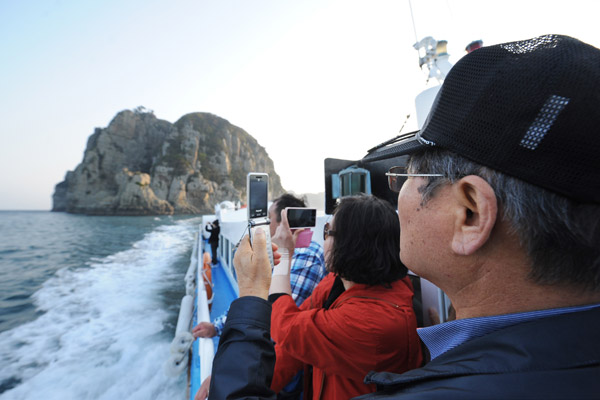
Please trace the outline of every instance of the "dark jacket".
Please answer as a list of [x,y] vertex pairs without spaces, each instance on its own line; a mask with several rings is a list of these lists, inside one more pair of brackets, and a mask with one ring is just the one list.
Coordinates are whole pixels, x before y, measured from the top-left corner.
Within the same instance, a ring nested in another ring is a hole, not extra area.
[[209,393],[209,399],[276,399],[276,394],[270,390],[275,362],[275,352],[273,344],[270,338],[271,304],[267,301],[257,297],[246,296],[233,301],[228,312],[228,317],[221,336],[217,352],[213,361],[212,375]]
[[211,233],[209,240],[208,238],[209,243],[218,243],[219,242],[220,228],[218,225],[208,225],[204,228]]
[[360,397],[360,399],[400,399],[404,400],[425,399],[519,399],[531,398],[548,399],[600,398],[600,307],[591,310],[564,314],[515,325],[469,341],[441,355],[422,368],[399,375],[386,373],[370,373],[365,380],[370,383],[376,383],[380,392]]
[[[377,384],[380,391],[359,398],[364,399],[513,399],[536,398],[545,399],[600,398],[600,307],[592,310],[554,316],[512,326],[469,341],[439,356],[424,367],[400,375],[382,372],[369,374],[365,382]],[[253,297],[244,297],[233,301],[213,365],[210,399],[276,399],[270,388],[275,360],[273,347],[269,334],[271,307],[267,301]]]

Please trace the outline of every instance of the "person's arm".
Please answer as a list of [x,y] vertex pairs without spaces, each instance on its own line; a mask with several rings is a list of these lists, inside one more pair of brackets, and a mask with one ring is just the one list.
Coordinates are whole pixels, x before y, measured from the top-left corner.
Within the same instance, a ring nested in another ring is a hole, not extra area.
[[275,346],[276,360],[271,388],[274,392],[279,393],[299,371],[303,369],[304,363],[291,356],[289,352],[285,351],[282,347],[276,344]]
[[[209,393],[211,398],[220,399],[276,399],[276,394],[270,389],[275,361],[275,352],[270,336],[271,305],[267,300],[271,277],[271,268],[266,249],[266,238],[262,229],[258,229],[254,239],[254,249],[250,246],[249,237],[244,238],[235,254],[234,263],[237,275],[240,298],[232,302],[216,355],[213,361],[212,375]],[[274,253],[275,263],[279,261],[279,253]]]
[[268,301],[257,297],[246,296],[238,299],[232,303],[213,363],[212,374],[209,393],[211,399],[276,399],[276,395],[270,388],[275,362],[275,353],[273,344],[270,338],[270,329],[271,306]]
[[194,400],[204,400],[208,398],[211,376],[209,375],[202,383],[200,387],[195,395]]
[[274,267],[273,272],[269,294],[285,294],[292,295],[292,292],[290,279],[291,257],[286,248],[281,250],[281,261],[278,265]]
[[[275,344],[276,356],[276,361],[273,379],[271,387],[275,392],[279,393],[296,374],[300,370],[304,367],[304,363],[293,356],[279,344]],[[300,312],[313,308],[314,304],[322,304],[324,297],[329,292],[331,285],[326,282],[324,285],[314,290],[311,296],[299,306]],[[289,295],[281,293],[269,295],[269,300],[272,304],[280,297]],[[272,323],[276,319],[272,313]]]
[[215,332],[216,335],[221,336],[223,330],[227,319],[228,310],[224,313],[213,321]]
[[290,274],[291,262],[294,254],[296,241],[300,230],[298,230],[293,234],[291,230],[287,218],[287,208],[281,211],[281,222],[277,229],[275,234],[272,238],[272,242],[277,245],[281,254],[281,261],[278,265],[274,267],[272,277],[270,289],[269,293],[272,294],[282,293],[291,295],[292,293],[290,278]]
[[212,323],[208,322],[201,322],[194,327],[192,331],[192,335],[196,338],[200,337],[207,338],[216,336],[220,336],[223,330],[227,317],[228,310],[218,317],[214,319]]
[[209,322],[203,321],[196,325],[192,330],[192,334],[195,339],[200,337],[205,338],[210,338],[216,336],[217,332],[214,325]]

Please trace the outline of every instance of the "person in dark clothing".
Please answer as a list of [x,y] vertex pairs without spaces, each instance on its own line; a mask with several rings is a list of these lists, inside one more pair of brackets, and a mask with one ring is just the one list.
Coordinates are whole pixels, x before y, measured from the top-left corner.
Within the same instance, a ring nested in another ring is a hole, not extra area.
[[220,228],[218,219],[206,225],[205,229],[210,232],[210,236],[208,240],[210,244],[211,248],[211,252],[212,262],[213,265],[217,264],[218,260],[217,257],[217,253],[219,242]]
[[[381,150],[387,158],[409,155],[408,164],[399,164],[387,172],[389,189],[399,192],[400,258],[409,269],[443,289],[455,308],[456,320],[418,330],[432,360],[423,367],[400,374],[370,371],[364,383],[377,385],[378,391],[360,399],[532,399],[599,398],[600,386],[600,216],[600,50],[568,36],[548,35],[532,39],[480,48],[463,57],[448,73],[421,132],[408,134]],[[271,274],[264,247],[243,242],[234,261],[240,280],[240,299],[233,303],[212,368],[217,398],[274,398],[268,389],[273,373],[273,346],[269,339],[270,304],[266,302]]]

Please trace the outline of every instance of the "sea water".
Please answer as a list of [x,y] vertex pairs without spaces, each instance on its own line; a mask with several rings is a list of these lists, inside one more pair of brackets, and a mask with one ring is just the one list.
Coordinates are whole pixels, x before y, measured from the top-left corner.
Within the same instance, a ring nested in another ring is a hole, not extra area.
[[184,399],[186,394],[186,376],[168,377],[164,371],[164,364],[169,356],[169,345],[174,335],[180,301],[185,292],[183,279],[189,264],[194,235],[201,220],[197,217],[103,217],[44,212],[13,212],[1,211],[0,216],[0,399],[119,399]]

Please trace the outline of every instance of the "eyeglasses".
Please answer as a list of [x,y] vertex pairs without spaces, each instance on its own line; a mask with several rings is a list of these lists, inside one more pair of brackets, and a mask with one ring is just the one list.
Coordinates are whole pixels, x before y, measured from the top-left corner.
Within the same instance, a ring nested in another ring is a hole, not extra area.
[[324,225],[323,236],[323,240],[325,240],[330,236],[335,236],[335,231],[333,230],[329,230],[330,226],[329,222]]
[[416,177],[443,177],[443,174],[429,174],[411,173],[407,173],[407,166],[396,166],[389,169],[389,171],[385,174],[388,178],[388,185],[390,189],[394,192],[399,192],[405,180],[406,179],[400,179],[401,177],[405,178]]

